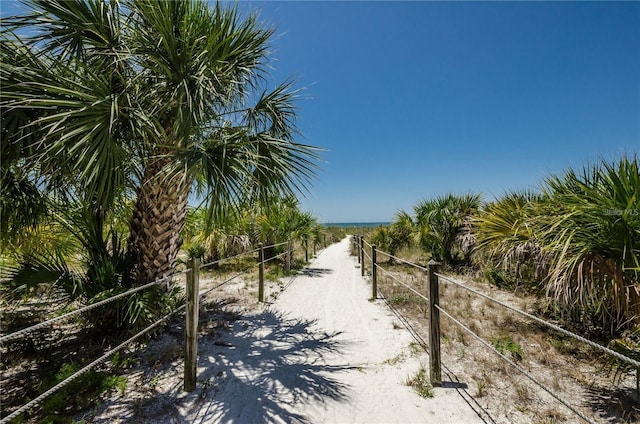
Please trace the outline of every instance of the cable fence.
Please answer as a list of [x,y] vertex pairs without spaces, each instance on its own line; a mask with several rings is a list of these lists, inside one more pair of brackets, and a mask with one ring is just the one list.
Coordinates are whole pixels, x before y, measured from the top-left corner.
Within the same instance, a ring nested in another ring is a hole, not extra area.
[[183,271],[173,275],[124,292],[95,303],[86,306],[45,321],[4,336],[0,337],[0,344],[23,337],[30,333],[71,317],[91,310],[99,307],[132,294],[139,292],[148,288],[162,284],[178,275],[184,274],[188,271]]
[[562,334],[588,345],[621,361],[629,364],[636,368],[640,368],[640,362],[619,353],[615,351],[567,330],[559,326],[539,318],[485,294],[451,278],[438,273],[436,275],[443,280],[449,283],[451,283],[468,291],[493,302],[509,310],[538,323],[554,330]]
[[[0,337],[0,345],[5,346],[9,343],[21,339],[38,330],[49,327],[54,324],[150,288],[164,284],[179,276],[186,274],[186,303],[178,307],[115,347],[109,350],[90,363],[10,413],[4,417],[0,417],[0,424],[6,423],[18,417],[25,412],[32,411],[48,398],[86,373],[104,362],[116,353],[167,321],[179,312],[186,310],[185,341],[185,391],[195,391],[197,351],[197,334],[199,301],[211,292],[224,286],[257,266],[259,267],[259,289],[258,300],[263,303],[264,299],[263,270],[266,263],[285,256],[287,269],[290,270],[290,241],[266,246],[260,246],[256,249],[233,256],[202,264],[195,258],[189,260],[187,269],[172,275],[132,289],[39,323]],[[257,262],[245,267],[242,271],[203,291],[199,291],[199,272],[201,268],[211,266],[223,262],[255,254],[259,253]],[[265,248],[273,248],[287,244],[287,251],[265,260],[263,253]]]
[[185,308],[186,305],[182,305],[173,311],[120,344],[114,348],[111,349],[98,358],[81,369],[46,391],[37,397],[0,420],[0,424],[7,423],[27,411],[38,406],[46,399],[69,384],[108,359],[114,354],[160,325],[164,323],[170,318]]
[[[372,297],[380,296],[409,331],[414,338],[421,346],[426,347],[425,341],[402,313],[395,305],[386,288],[380,288],[376,271],[380,271],[384,277],[428,303],[429,327],[428,331],[429,337],[428,349],[430,366],[430,377],[432,385],[437,386],[442,384],[441,371],[443,366],[440,355],[440,313],[474,339],[524,376],[533,384],[541,389],[583,421],[590,423],[595,422],[577,407],[564,399],[555,391],[512,360],[458,319],[441,305],[439,289],[441,280],[446,284],[451,284],[464,290],[477,297],[485,299],[534,322],[591,347],[613,358],[630,365],[640,372],[640,362],[592,341],[581,336],[499,300],[439,272],[439,264],[432,261],[425,267],[376,249],[376,246],[365,242],[361,236],[354,236],[354,254],[358,257],[361,268],[365,267],[364,258],[367,258],[372,270],[372,284],[373,288]],[[425,273],[427,277],[428,287],[428,294],[424,294],[404,281],[402,277],[389,271],[376,262],[377,254],[392,258],[399,263],[407,265]],[[366,255],[364,251],[366,245],[371,249],[371,255]]]

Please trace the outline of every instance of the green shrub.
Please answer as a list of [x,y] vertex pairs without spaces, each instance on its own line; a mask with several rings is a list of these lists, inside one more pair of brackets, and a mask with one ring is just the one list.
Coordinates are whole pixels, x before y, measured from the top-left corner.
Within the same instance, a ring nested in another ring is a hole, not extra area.
[[508,336],[496,338],[492,338],[492,344],[495,349],[500,353],[504,355],[508,352],[512,358],[513,358],[517,361],[524,359],[524,353],[522,347],[519,343],[515,342]]

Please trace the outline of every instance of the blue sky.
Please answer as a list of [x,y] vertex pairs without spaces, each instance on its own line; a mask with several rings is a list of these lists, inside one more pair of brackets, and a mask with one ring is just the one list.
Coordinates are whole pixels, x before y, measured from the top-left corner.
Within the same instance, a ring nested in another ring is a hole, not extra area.
[[242,2],[241,7],[261,10],[261,20],[275,27],[278,36],[274,43],[274,81],[297,75],[299,86],[308,87],[300,104],[299,125],[305,135],[300,141],[325,148],[323,169],[309,195],[302,202],[304,208],[315,213],[323,222],[390,221],[398,210],[410,210],[417,201],[449,192],[481,192],[488,201],[510,189],[537,188],[545,176],[590,162],[640,152],[640,3],[584,2]]
[[[447,193],[481,192],[487,201],[509,190],[536,188],[547,175],[603,158],[609,159],[640,152],[640,2],[283,2],[241,1],[239,8],[259,11],[262,22],[277,29],[273,47],[273,83],[295,76],[299,87],[306,87],[300,105],[298,124],[304,135],[298,141],[324,148],[324,164],[311,190],[302,201],[302,206],[324,222],[390,221],[398,210],[410,210],[419,200]],[[0,14],[7,15],[16,3],[0,0]]]

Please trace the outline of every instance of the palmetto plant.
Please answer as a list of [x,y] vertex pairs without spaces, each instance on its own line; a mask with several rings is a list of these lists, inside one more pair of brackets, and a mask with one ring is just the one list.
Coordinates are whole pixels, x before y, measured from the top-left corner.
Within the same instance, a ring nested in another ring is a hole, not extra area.
[[[472,220],[472,229],[477,241],[475,249],[476,258],[481,261],[489,261],[483,265],[501,268],[514,279],[516,283],[523,280],[535,284],[548,275],[549,255],[543,252],[541,242],[537,237],[536,224],[540,219],[537,215],[537,206],[546,200],[541,194],[530,191],[508,192],[502,197],[485,205]],[[522,272],[523,268],[530,271],[526,274]]]
[[580,171],[568,170],[564,175],[547,178],[543,191],[550,200],[540,204],[539,219],[536,226],[543,249],[551,255],[547,289],[557,298],[566,302],[595,304],[612,332],[639,323],[640,313],[640,170],[638,158],[623,157],[618,161],[586,166]]
[[548,292],[560,303],[594,309],[611,332],[637,325],[640,314],[640,203],[640,177],[638,157],[623,157],[617,161],[584,166],[580,171],[570,169],[562,175],[546,178],[541,194],[527,193],[512,193],[485,207],[483,211],[474,221],[474,232],[478,239],[478,249],[506,267],[530,261],[535,267],[537,277],[546,287]]
[[468,241],[465,237],[470,233],[470,217],[476,213],[480,206],[481,196],[477,194],[454,195],[450,194],[431,199],[425,200],[414,206],[415,221],[418,234],[419,245],[436,260],[441,261],[446,265],[454,265],[457,260],[456,248],[467,257]]
[[[254,14],[242,19],[237,9],[216,5],[211,8],[203,1],[35,1],[26,2],[32,12],[25,16],[4,20],[1,42],[2,169],[19,170],[34,187],[61,202],[68,198],[77,199],[100,223],[121,199],[134,195],[126,246],[133,278],[124,284],[142,284],[171,275],[181,243],[180,235],[186,216],[188,199],[192,191],[205,201],[211,221],[239,200],[248,197],[267,199],[304,189],[314,175],[318,151],[294,141],[296,92],[289,81],[267,91],[268,45],[274,30],[262,28]],[[7,202],[0,202],[4,216]]]
[[[250,234],[254,243],[261,243],[266,246],[292,241],[299,241],[307,248],[309,244],[321,236],[321,228],[313,214],[301,211],[298,200],[290,195],[285,197],[268,199],[252,207],[248,218],[245,222],[249,227],[246,232]],[[265,254],[268,259],[284,248],[265,248]]]
[[216,261],[230,254],[238,254],[249,250],[251,246],[251,242],[249,236],[244,232],[247,227],[246,222],[249,218],[248,213],[239,214],[232,210],[216,221],[214,225],[207,220],[207,211],[202,208],[190,208],[187,214],[186,224],[182,232],[182,237],[186,242],[188,251],[202,249],[202,259],[207,262]]
[[[396,214],[392,223],[387,227],[376,227],[369,236],[371,243],[381,250],[387,252],[394,257],[401,248],[411,246],[414,238],[415,227],[412,216],[402,210]],[[393,258],[389,256],[389,262],[394,262]]]

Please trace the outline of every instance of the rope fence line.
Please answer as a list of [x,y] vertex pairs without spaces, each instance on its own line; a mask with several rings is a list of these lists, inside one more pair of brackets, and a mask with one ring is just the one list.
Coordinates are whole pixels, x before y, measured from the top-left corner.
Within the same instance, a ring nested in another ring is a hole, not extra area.
[[566,407],[585,421],[589,423],[595,423],[580,411],[575,408],[560,397],[550,389],[540,382],[526,371],[501,353],[478,335],[463,324],[438,305],[434,306],[443,314],[464,330],[488,349],[498,356],[526,377],[536,385],[542,389]]
[[382,254],[397,261],[405,264],[421,270],[427,272],[428,270],[427,268],[409,261],[403,259],[385,252],[383,251],[377,251]]
[[498,300],[487,295],[439,273],[435,274],[444,280],[482,297],[521,315],[538,323],[548,327],[565,335],[573,338],[594,348],[610,355],[637,368],[640,368],[640,362],[619,353],[583,337],[569,331],[559,326],[546,321]]
[[[250,251],[245,252],[229,257],[222,258],[211,262],[199,265],[201,268],[209,266],[218,264],[224,261],[235,259],[243,256],[247,256],[257,252],[261,249],[257,248]],[[276,247],[287,244],[289,242],[284,242],[265,246],[263,246],[263,249],[269,248]]]
[[[415,328],[389,300],[387,295],[378,287],[378,292],[380,297],[408,331],[416,342],[424,351],[429,356],[429,344],[420,334]],[[465,401],[479,416],[484,415],[483,420],[485,423],[489,422],[496,424],[496,422],[486,410],[467,390],[465,387],[455,387],[455,389]],[[455,382],[460,382],[455,373],[444,364],[441,365],[450,381]]]
[[[593,423],[592,419],[587,416],[581,411],[567,402],[525,370],[496,349],[450,314],[439,305],[438,283],[439,279],[452,283],[481,297],[496,303],[512,311],[543,325],[575,339],[635,367],[640,373],[640,362],[619,353],[535,316],[525,312],[454,280],[438,272],[439,264],[432,261],[426,268],[382,251],[378,251],[371,245],[374,258],[377,252],[427,272],[429,277],[429,297],[427,297],[392,274],[372,260],[374,270],[379,269],[393,280],[406,288],[419,297],[429,302],[430,308],[430,333],[429,350],[425,342],[406,319],[388,300],[383,291],[377,287],[375,272],[373,276],[374,292],[380,294],[385,302],[408,330],[416,341],[427,351],[430,357],[432,383],[441,384],[440,369],[442,367],[439,350],[440,338],[440,322],[439,313],[443,314],[453,322],[518,371],[560,403],[586,422]],[[366,253],[361,246],[366,242],[360,237],[363,243],[358,246],[362,253]],[[437,345],[433,344],[432,339],[437,340]],[[435,350],[432,355],[431,349]]]
[[[247,273],[251,269],[259,265],[259,262],[248,267],[224,281],[220,283],[213,287],[207,289],[199,294],[200,297],[202,297],[214,290],[224,286],[232,281],[236,278],[241,276]],[[200,268],[206,267],[219,262],[230,259],[234,259],[243,256],[255,253],[260,251],[260,248],[255,248],[257,249],[227,258],[224,258],[220,260],[206,264],[200,265]],[[284,256],[290,252],[286,251],[282,253],[263,261],[265,264],[271,261]],[[275,247],[287,244],[289,242],[284,242],[282,243],[276,244],[263,247],[263,248]]]
[[246,273],[252,268],[257,265],[251,265],[239,273],[233,276],[213,287],[207,289],[199,294],[200,297],[203,297],[212,291],[218,288],[222,287],[227,284],[234,280],[236,278]]
[[[257,266],[260,267],[260,292],[259,301],[263,301],[262,296],[262,275],[264,264],[288,254],[291,252],[288,246],[285,252],[265,260],[261,254],[257,263],[247,267],[239,273],[212,287],[202,292],[198,292],[199,281],[199,270],[204,267],[210,266],[226,260],[230,260],[264,251],[262,246],[257,249],[201,265],[197,259],[191,259],[186,270],[176,273],[158,280],[126,291],[43,322],[0,337],[0,344],[17,339],[25,335],[81,313],[86,312],[135,293],[165,283],[178,276],[186,274],[187,282],[187,302],[101,356],[81,369],[14,411],[6,417],[0,418],[0,424],[8,422],[23,413],[37,406],[45,399],[66,386],[107,359],[116,352],[122,349],[142,336],[165,322],[177,313],[185,309],[187,310],[187,326],[193,325],[194,320],[192,315],[195,315],[195,325],[197,329],[197,322],[199,299],[212,291],[225,285]],[[189,348],[185,350],[185,391],[193,391],[187,387],[187,370],[188,364],[186,358]],[[280,243],[267,246],[267,248],[285,245],[290,245],[290,241]],[[196,287],[195,294],[191,288]],[[192,380],[195,381],[195,374]],[[189,295],[190,290],[193,294]]]
[[[172,275],[141,286],[137,287],[103,300],[59,316],[34,325],[0,337],[0,344],[4,343],[11,340],[17,339],[29,333],[43,328],[65,319],[99,307],[118,299],[125,297],[153,286],[159,285],[175,277],[188,273],[192,269],[188,269],[172,274]],[[200,268],[210,266],[228,260],[255,253],[259,248],[251,251],[242,253],[234,256],[220,259],[215,261],[200,265]],[[255,265],[252,266],[219,285],[204,292],[201,295],[207,294],[211,290],[222,286],[237,277],[245,273]],[[270,261],[283,256],[289,252],[285,252],[264,261],[265,264]],[[283,242],[265,247],[275,247],[287,244],[287,242]]]
[[50,396],[95,367],[106,360],[115,353],[166,321],[187,306],[183,305],[161,318],[153,324],[147,327],[114,348],[111,349],[95,360],[62,381],[15,411],[0,420],[0,424],[4,424],[17,417],[21,414],[38,405],[45,399]]
[[224,261],[235,259],[243,256],[247,256],[251,254],[255,253],[259,251],[259,248],[255,249],[247,252],[245,252],[229,257],[222,258],[215,261],[203,264],[200,265],[201,268],[207,267],[218,264]]
[[377,264],[376,265],[377,269],[379,269],[386,275],[412,292],[426,301],[429,302],[429,298],[425,296],[413,288],[403,282],[395,276]]
[[424,350],[428,355],[428,343],[424,339],[395,306],[388,300],[388,296],[378,287],[378,293],[385,303],[402,323],[416,341]]
[[42,322],[7,335],[0,337],[0,344],[4,343],[8,341],[18,339],[27,334],[46,327],[70,317],[97,308],[113,301],[143,290],[153,286],[159,285],[173,278],[178,275],[184,274],[189,270],[187,270],[161,279],[127,291],[95,303],[86,306],[51,319]]
[[371,256],[364,250],[363,251],[364,257],[365,255],[370,262],[372,261],[372,260]]
[[274,256],[270,258],[263,261],[265,263],[267,263],[271,261],[284,256],[290,252],[286,251],[282,253]]

